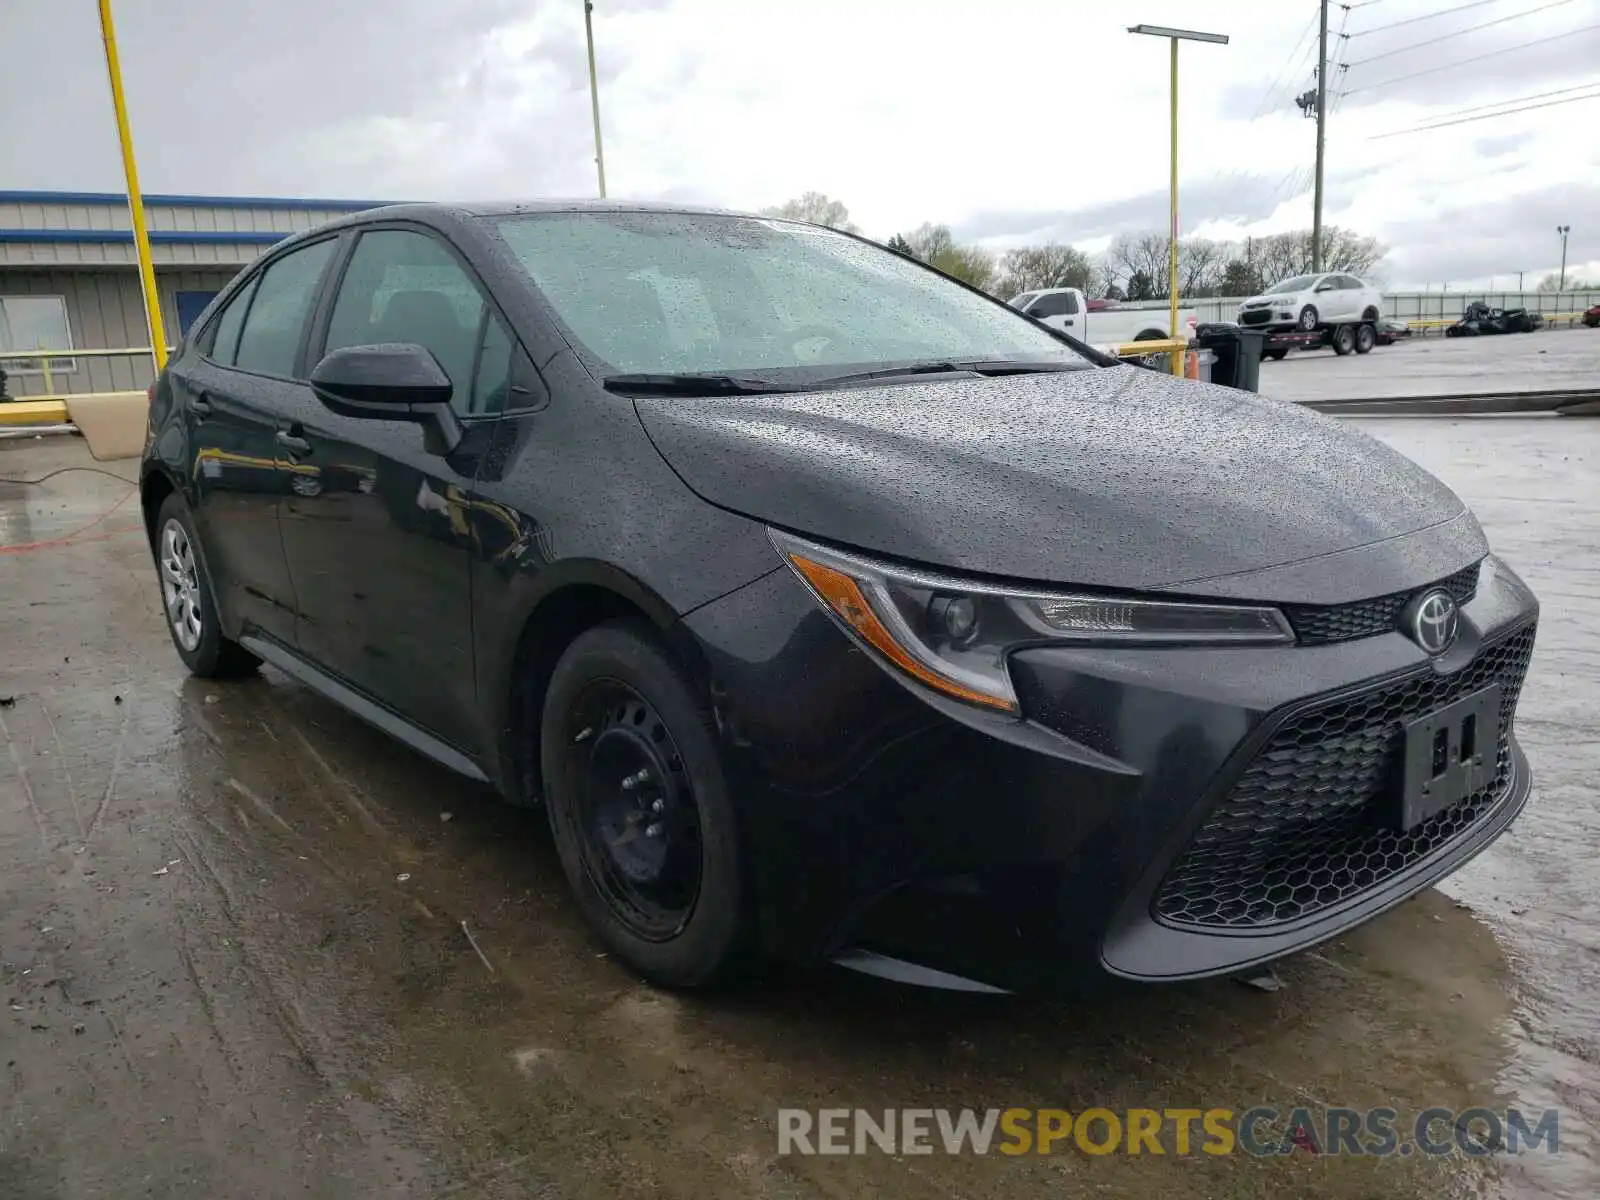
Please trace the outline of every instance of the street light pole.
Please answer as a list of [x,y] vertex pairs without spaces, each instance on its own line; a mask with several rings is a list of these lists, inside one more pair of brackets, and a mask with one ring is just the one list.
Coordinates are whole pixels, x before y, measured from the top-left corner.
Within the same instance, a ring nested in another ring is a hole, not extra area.
[[1566,258],[1567,258],[1567,243],[1570,225],[1562,225],[1557,227],[1562,244],[1561,265],[1557,291],[1564,291]]
[[603,199],[607,196],[604,169],[600,115],[592,22],[593,0],[584,0],[585,24],[595,147],[595,161],[597,168],[599,197]]
[[137,258],[153,356],[158,374],[166,366],[167,350],[141,191],[139,185],[116,45],[110,0],[99,0],[99,13],[109,80],[123,163]]
[[[1179,233],[1180,227],[1178,197],[1179,191],[1178,90],[1178,44],[1181,39],[1227,45],[1229,38],[1225,35],[1141,24],[1129,28],[1127,32],[1167,38],[1170,42],[1170,157],[1169,192],[1169,337],[1176,340],[1178,336],[1179,278]],[[1176,348],[1170,355],[1172,375],[1179,376],[1183,374],[1184,351]]]

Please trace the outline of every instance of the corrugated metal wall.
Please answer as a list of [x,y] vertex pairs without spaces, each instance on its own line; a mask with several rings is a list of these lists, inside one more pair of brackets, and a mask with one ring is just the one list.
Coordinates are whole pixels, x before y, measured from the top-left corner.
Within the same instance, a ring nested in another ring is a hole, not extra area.
[[[0,271],[0,295],[56,295],[64,297],[74,348],[148,347],[149,339],[137,271],[129,270],[97,271],[78,269],[54,271]],[[143,389],[153,380],[151,359],[147,354],[133,357],[77,358],[74,372],[52,371],[51,383],[56,394]],[[169,341],[176,341],[178,326],[176,295],[177,291],[220,291],[236,273],[232,270],[158,271],[158,289]],[[47,394],[43,375],[10,372],[6,389],[12,397]]]

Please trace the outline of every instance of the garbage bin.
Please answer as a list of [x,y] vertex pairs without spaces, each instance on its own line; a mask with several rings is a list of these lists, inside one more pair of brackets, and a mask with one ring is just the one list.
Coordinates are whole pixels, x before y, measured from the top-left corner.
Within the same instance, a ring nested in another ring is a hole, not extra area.
[[1212,382],[1252,392],[1259,391],[1260,362],[1266,338],[1263,331],[1245,329],[1233,323],[1204,323],[1197,326],[1193,342],[1199,348],[1211,351],[1217,360],[1211,371]]

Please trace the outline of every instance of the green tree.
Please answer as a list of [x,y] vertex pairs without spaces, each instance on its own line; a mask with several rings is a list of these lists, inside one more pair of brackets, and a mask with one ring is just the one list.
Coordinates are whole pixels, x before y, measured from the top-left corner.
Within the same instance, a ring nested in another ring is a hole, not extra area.
[[935,268],[986,292],[995,292],[998,279],[998,270],[994,257],[988,252],[977,246],[960,246],[953,243],[936,249],[927,261]]
[[1142,270],[1136,270],[1128,277],[1125,292],[1125,299],[1129,301],[1145,301],[1159,298],[1156,293],[1156,287],[1150,275]]
[[904,235],[896,233],[885,243],[887,248],[901,254],[914,257],[914,251]]
[[843,203],[817,191],[807,191],[800,196],[774,207],[763,209],[762,214],[807,222],[858,233],[858,227],[850,222],[848,209]]
[[1243,297],[1256,295],[1262,290],[1264,283],[1259,272],[1252,263],[1244,259],[1234,258],[1226,264],[1219,283],[1218,294],[1225,297]]

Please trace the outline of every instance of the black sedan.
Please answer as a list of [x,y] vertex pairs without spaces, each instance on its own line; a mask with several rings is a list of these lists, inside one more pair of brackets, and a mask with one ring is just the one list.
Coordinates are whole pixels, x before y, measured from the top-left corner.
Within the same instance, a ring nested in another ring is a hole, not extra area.
[[200,676],[241,675],[265,661],[451,768],[547,812],[562,864],[583,911],[614,954],[668,986],[708,985],[754,960],[837,961],[897,978],[983,989],[1043,986],[1068,975],[1170,980],[1244,971],[1330,937],[1426,888],[1487,846],[1523,808],[1531,778],[1511,725],[1533,643],[1537,604],[1454,493],[1366,435],[1289,404],[1126,367],[918,263],[841,232],[776,219],[636,205],[382,208],[327,225],[275,247],[215,299],[152,389],[141,499],[177,654]]

